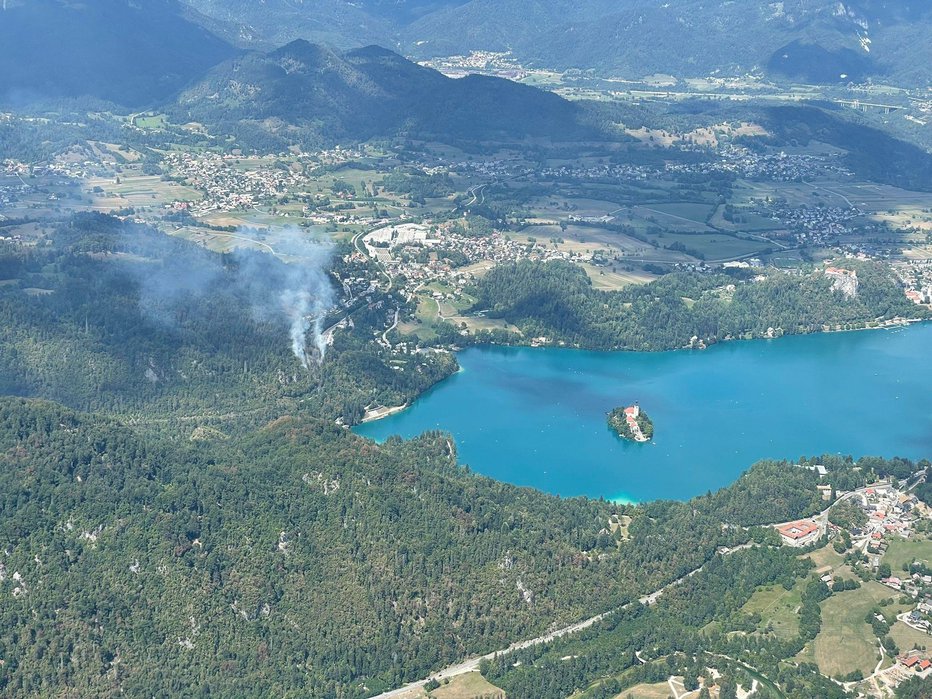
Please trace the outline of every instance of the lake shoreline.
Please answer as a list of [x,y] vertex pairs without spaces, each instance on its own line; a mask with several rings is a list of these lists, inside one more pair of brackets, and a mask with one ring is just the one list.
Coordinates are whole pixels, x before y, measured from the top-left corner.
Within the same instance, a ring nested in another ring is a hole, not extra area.
[[[461,462],[477,472],[500,481],[569,497],[582,496],[640,502],[666,498],[684,499],[727,485],[752,463],[768,458],[793,460],[807,454],[842,453],[927,458],[932,452],[932,415],[926,395],[932,395],[932,369],[927,360],[927,348],[932,345],[932,323],[914,323],[883,328],[887,333],[819,332],[780,338],[784,342],[724,342],[706,352],[653,352],[557,351],[571,348],[488,345],[466,348],[457,356],[465,370],[425,392],[405,410],[354,428],[355,434],[381,442],[394,435],[407,439],[437,429],[452,434],[457,442]],[[619,439],[605,424],[605,414],[621,401],[649,406],[653,422],[664,426],[663,437],[646,446]],[[877,422],[873,429],[853,431],[850,426],[863,420],[864,405],[870,405]],[[710,425],[728,425],[727,434],[710,429]]]
[[[562,350],[611,354],[663,354],[693,352],[705,352],[721,345],[730,345],[735,343],[770,342],[798,337],[890,330],[909,327],[916,324],[928,323],[932,324],[932,319],[920,318],[894,318],[873,327],[822,330],[810,333],[786,334],[776,337],[735,338],[723,339],[701,348],[685,346],[679,348],[656,350],[614,349],[595,349],[578,346],[551,344],[547,345],[479,343],[462,347],[457,347],[451,350],[455,356],[474,348]],[[367,412],[357,425],[370,424],[387,418],[409,409],[425,396],[455,376],[463,372],[462,365],[456,371],[440,379],[404,405],[374,410]]]

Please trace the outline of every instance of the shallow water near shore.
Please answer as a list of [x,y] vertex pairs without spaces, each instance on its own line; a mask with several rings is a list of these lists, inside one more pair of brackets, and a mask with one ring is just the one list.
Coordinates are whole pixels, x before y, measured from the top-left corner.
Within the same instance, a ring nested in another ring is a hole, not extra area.
[[[566,496],[582,495],[637,502],[661,498],[683,499],[727,485],[756,460],[831,453],[932,458],[932,323],[922,323],[907,328],[788,337],[777,340],[721,343],[707,350],[657,353],[600,352],[547,348],[471,347],[458,355],[463,371],[439,384],[403,412],[355,428],[356,433],[381,441],[394,434],[410,437],[435,428],[454,435],[461,461],[477,472],[508,482]],[[655,426],[655,439],[646,445],[621,440],[606,424],[607,411],[637,402],[650,414]]]

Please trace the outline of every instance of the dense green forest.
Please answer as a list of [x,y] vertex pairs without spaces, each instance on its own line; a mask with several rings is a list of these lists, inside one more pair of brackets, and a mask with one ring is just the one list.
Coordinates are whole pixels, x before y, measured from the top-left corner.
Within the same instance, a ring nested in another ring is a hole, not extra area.
[[451,143],[463,139],[474,142],[546,137],[564,140],[578,140],[600,136],[580,122],[580,107],[550,92],[507,80],[475,74],[456,81],[377,45],[342,53],[299,39],[269,53],[254,52],[223,62],[206,73],[165,109],[178,124],[194,119],[236,139],[244,147],[280,151],[297,144],[305,147],[397,136]]
[[[0,610],[0,687],[5,697],[74,692],[82,696],[115,694],[162,696],[217,694],[298,696],[313,687],[315,696],[357,697],[417,677],[466,654],[501,647],[550,626],[620,606],[707,563],[711,567],[676,590],[683,607],[672,607],[662,623],[636,621],[653,635],[663,628],[682,642],[701,621],[732,613],[746,588],[798,574],[796,559],[765,547],[727,560],[716,556],[717,547],[773,540],[773,532],[753,528],[758,523],[809,514],[822,508],[813,472],[770,461],[757,465],[731,487],[688,503],[662,502],[627,508],[600,501],[556,498],[473,475],[458,465],[449,437],[438,433],[377,446],[336,426],[310,418],[283,417],[239,438],[190,441],[161,438],[45,402],[11,398],[0,401],[0,533],[5,543],[0,589],[6,601]],[[874,470],[853,471],[851,460],[824,457],[831,478],[869,479],[893,465],[877,460]],[[608,529],[611,516],[630,514],[627,540]],[[723,597],[702,586],[733,586],[736,593]],[[612,623],[642,614],[636,604]]]
[[[498,266],[476,284],[476,310],[486,310],[489,316],[504,319],[521,329],[524,341],[539,337],[595,349],[664,350],[689,346],[694,339],[707,344],[727,339],[816,332],[824,327],[865,328],[869,322],[896,317],[924,317],[929,314],[907,300],[890,270],[877,263],[851,263],[859,278],[858,296],[852,299],[832,290],[832,281],[818,271],[802,276],[769,271],[763,279],[747,281],[721,274],[673,273],[647,285],[633,286],[614,293],[595,290],[584,270],[569,262],[524,262]],[[511,335],[507,341],[523,341]]]

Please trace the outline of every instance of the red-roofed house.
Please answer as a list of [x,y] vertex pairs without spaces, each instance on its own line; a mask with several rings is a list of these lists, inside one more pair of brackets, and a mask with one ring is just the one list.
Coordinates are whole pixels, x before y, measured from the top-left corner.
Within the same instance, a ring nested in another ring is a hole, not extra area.
[[784,543],[791,546],[800,547],[808,545],[818,539],[820,535],[820,527],[811,520],[800,520],[777,527],[778,532],[779,532]]

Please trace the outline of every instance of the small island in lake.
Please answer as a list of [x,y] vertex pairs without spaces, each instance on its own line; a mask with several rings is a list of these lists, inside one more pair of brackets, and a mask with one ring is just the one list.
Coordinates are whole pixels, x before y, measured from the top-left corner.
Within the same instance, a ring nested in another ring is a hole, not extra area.
[[608,415],[608,424],[620,437],[637,442],[649,442],[653,436],[653,424],[649,416],[636,405],[632,406],[615,408]]

